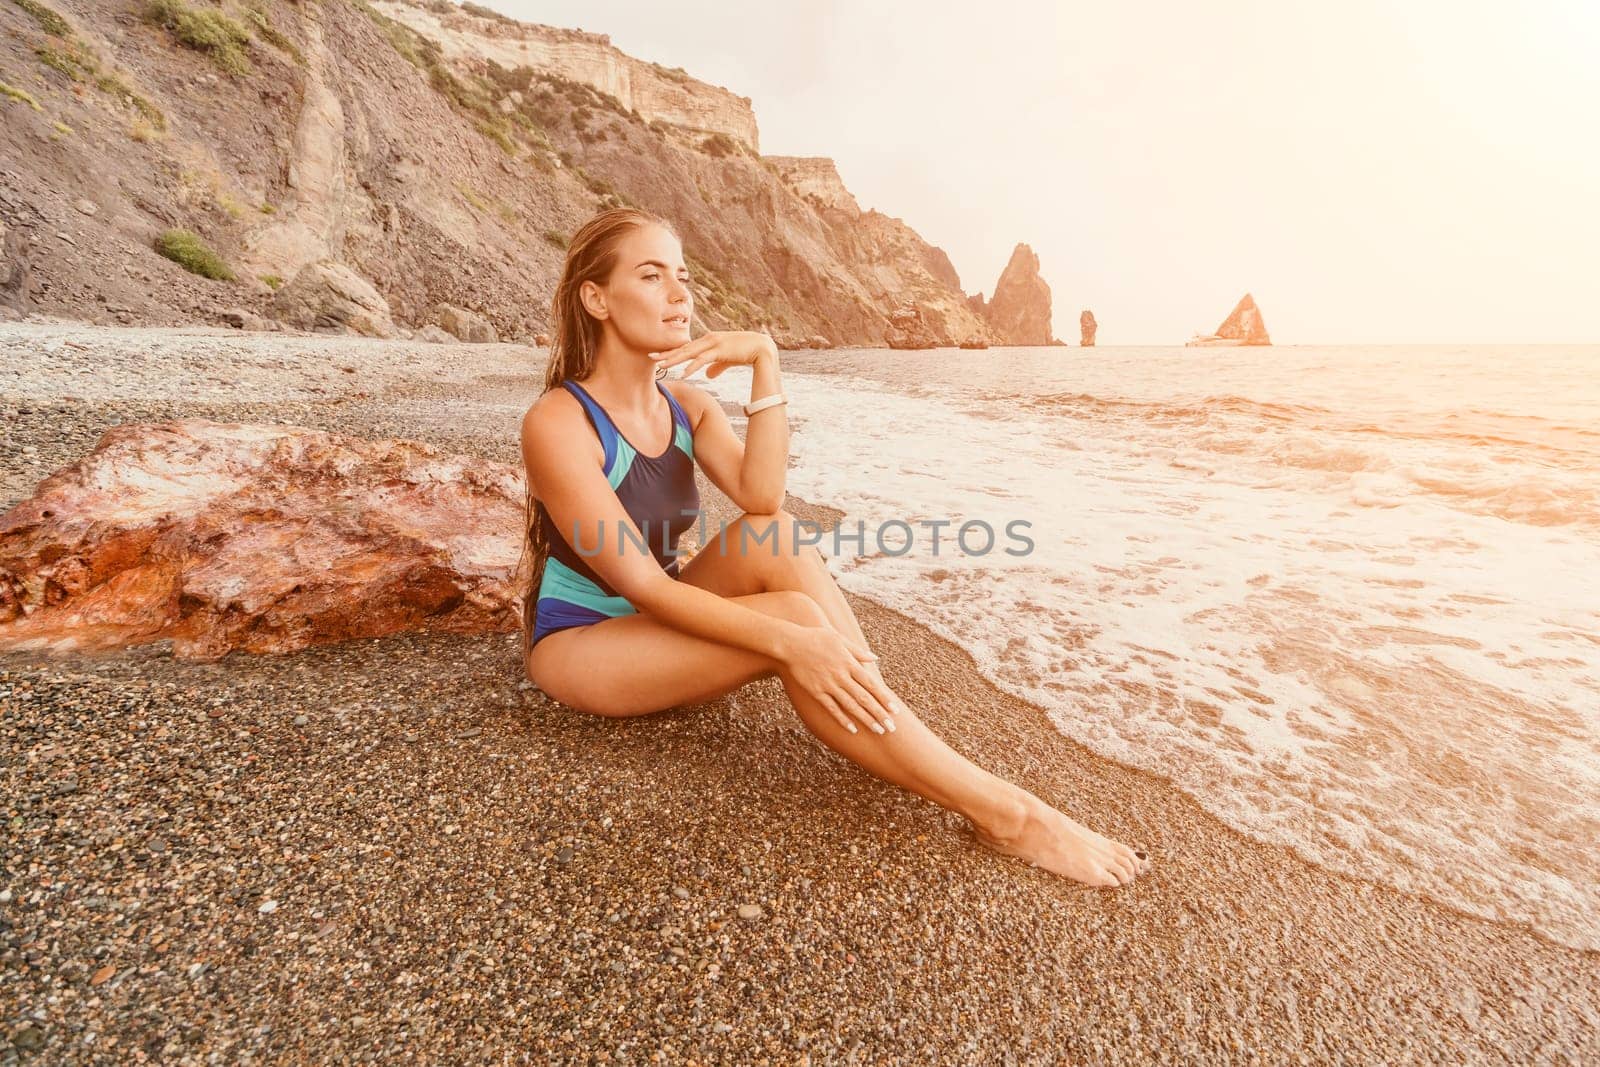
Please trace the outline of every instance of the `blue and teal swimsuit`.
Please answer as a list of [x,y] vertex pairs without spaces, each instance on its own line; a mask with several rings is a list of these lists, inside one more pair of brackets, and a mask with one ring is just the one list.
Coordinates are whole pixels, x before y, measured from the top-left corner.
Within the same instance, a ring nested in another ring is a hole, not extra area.
[[[666,451],[655,457],[644,456],[625,439],[602,408],[581,386],[571,380],[560,383],[580,401],[604,448],[604,475],[664,571],[676,579],[680,560],[670,555],[684,532],[695,524],[700,501],[694,475],[692,426],[685,412],[660,381],[655,384],[669,402],[674,431]],[[536,600],[535,622],[529,648],[551,633],[637,612],[627,599],[619,595],[590,567],[587,559],[577,553],[546,511],[540,508],[541,526],[549,552]],[[600,552],[617,553],[620,530],[602,530]],[[593,559],[595,546],[585,545]]]

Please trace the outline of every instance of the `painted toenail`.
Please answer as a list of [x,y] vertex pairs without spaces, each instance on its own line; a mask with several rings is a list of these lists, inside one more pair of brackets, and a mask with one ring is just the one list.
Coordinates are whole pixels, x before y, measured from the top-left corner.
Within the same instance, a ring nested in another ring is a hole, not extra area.
[[1143,860],[1147,858],[1147,854],[1143,851],[1135,850],[1135,854],[1138,859]]

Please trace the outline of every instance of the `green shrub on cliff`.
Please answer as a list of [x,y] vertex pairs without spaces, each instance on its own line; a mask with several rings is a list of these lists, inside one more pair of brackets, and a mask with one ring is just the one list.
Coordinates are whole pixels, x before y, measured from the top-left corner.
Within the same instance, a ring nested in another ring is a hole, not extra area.
[[40,47],[35,49],[35,54],[43,64],[59,72],[74,82],[84,82],[87,76],[96,72],[96,65],[92,59],[79,53],[75,46],[69,46],[67,50],[51,47]]
[[169,229],[160,235],[154,247],[160,254],[195,274],[216,280],[233,281],[235,276],[226,263],[193,232],[180,229]]
[[116,72],[99,74],[96,79],[97,88],[123,101],[135,109],[158,134],[166,129],[166,120],[161,110],[131,87]]
[[739,154],[739,146],[734,140],[724,133],[718,132],[703,140],[700,145],[701,150],[714,157],[719,158]]
[[[361,10],[385,36],[397,53],[418,68],[426,72],[439,57],[439,47],[432,40],[423,37],[401,23],[380,13],[365,0],[350,0],[353,4]],[[447,11],[439,13],[454,13],[454,6],[446,3]]]
[[530,84],[534,71],[524,64],[514,68],[505,68],[490,58],[485,60],[488,79],[503,93],[525,90]]
[[252,40],[249,29],[217,8],[192,8],[183,0],[148,0],[144,16],[149,22],[165,27],[181,44],[205,53],[227,73],[235,75],[247,74],[251,69],[246,49]]
[[41,107],[35,98],[30,93],[12,86],[0,80],[0,97],[28,104],[34,111],[42,111]]
[[296,45],[273,25],[267,12],[258,6],[246,9],[245,16],[256,27],[262,38],[289,56],[300,66],[305,66],[305,57]]
[[682,67],[668,68],[658,63],[651,62],[650,66],[659,74],[665,78],[686,85],[692,79]]
[[467,14],[512,25],[518,25],[517,21],[494,10],[467,0],[461,4],[460,10]]
[[71,27],[61,15],[47,6],[34,0],[12,0],[13,4],[31,16],[45,33],[65,38],[71,34]]

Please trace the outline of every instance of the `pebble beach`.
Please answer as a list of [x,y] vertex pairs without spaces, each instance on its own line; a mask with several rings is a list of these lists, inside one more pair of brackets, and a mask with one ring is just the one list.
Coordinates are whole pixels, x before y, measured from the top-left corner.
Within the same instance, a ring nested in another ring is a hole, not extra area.
[[[182,663],[160,642],[93,658],[0,655],[0,1063],[502,1063],[1579,1063],[1600,1061],[1600,956],[1310,864],[1231,830],[1166,781],[1065,743],[1042,711],[993,687],[966,653],[903,615],[850,596],[892,687],[953,747],[1094,828],[1153,854],[1153,869],[1124,890],[1088,890],[977,847],[962,819],[868,776],[806,733],[776,680],[756,682],[725,699],[629,720],[594,719],[551,701],[522,678],[517,635],[400,635],[283,655]],[[0,326],[0,511],[88,451],[108,426],[183,417],[285,423],[370,437],[405,437],[508,464],[517,462],[516,424],[542,384],[543,352],[518,345],[445,345],[196,329],[120,329],[31,321]],[[829,502],[789,498],[789,511],[826,521]],[[702,477],[702,498],[732,512]]]

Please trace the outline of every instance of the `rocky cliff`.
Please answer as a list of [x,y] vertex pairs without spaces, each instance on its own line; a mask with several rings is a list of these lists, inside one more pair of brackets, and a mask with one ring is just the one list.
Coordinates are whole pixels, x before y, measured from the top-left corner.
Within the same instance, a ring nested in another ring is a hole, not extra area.
[[828,159],[762,158],[750,101],[684,74],[626,57],[600,35],[523,24],[434,1],[207,2],[203,0],[31,0],[0,5],[0,314],[35,311],[107,322],[174,324],[202,321],[403,334],[434,321],[483,321],[504,339],[529,338],[543,330],[568,236],[596,210],[630,202],[674,220],[696,276],[698,315],[704,328],[767,328],[784,344],[883,344],[893,310],[913,303],[934,339],[1024,343],[1003,320],[982,318],[968,306],[949,258],[896,218],[859,208]]
[[661,121],[692,130],[724,134],[759,152],[759,134],[750,99],[694,79],[680,69],[667,68],[630,57],[611,45],[607,35],[519,22],[484,9],[480,15],[441,0],[426,3],[409,0],[375,0],[372,7],[438,44],[447,61],[469,65],[491,60],[508,69],[528,67],[590,87],[615,99],[624,108],[636,112],[647,121]]
[[977,312],[1007,344],[1037,346],[1057,344],[1052,334],[1051,291],[1040,275],[1038,257],[1027,244],[1017,244],[996,285],[993,297],[986,302],[980,293],[968,299],[968,306]]

